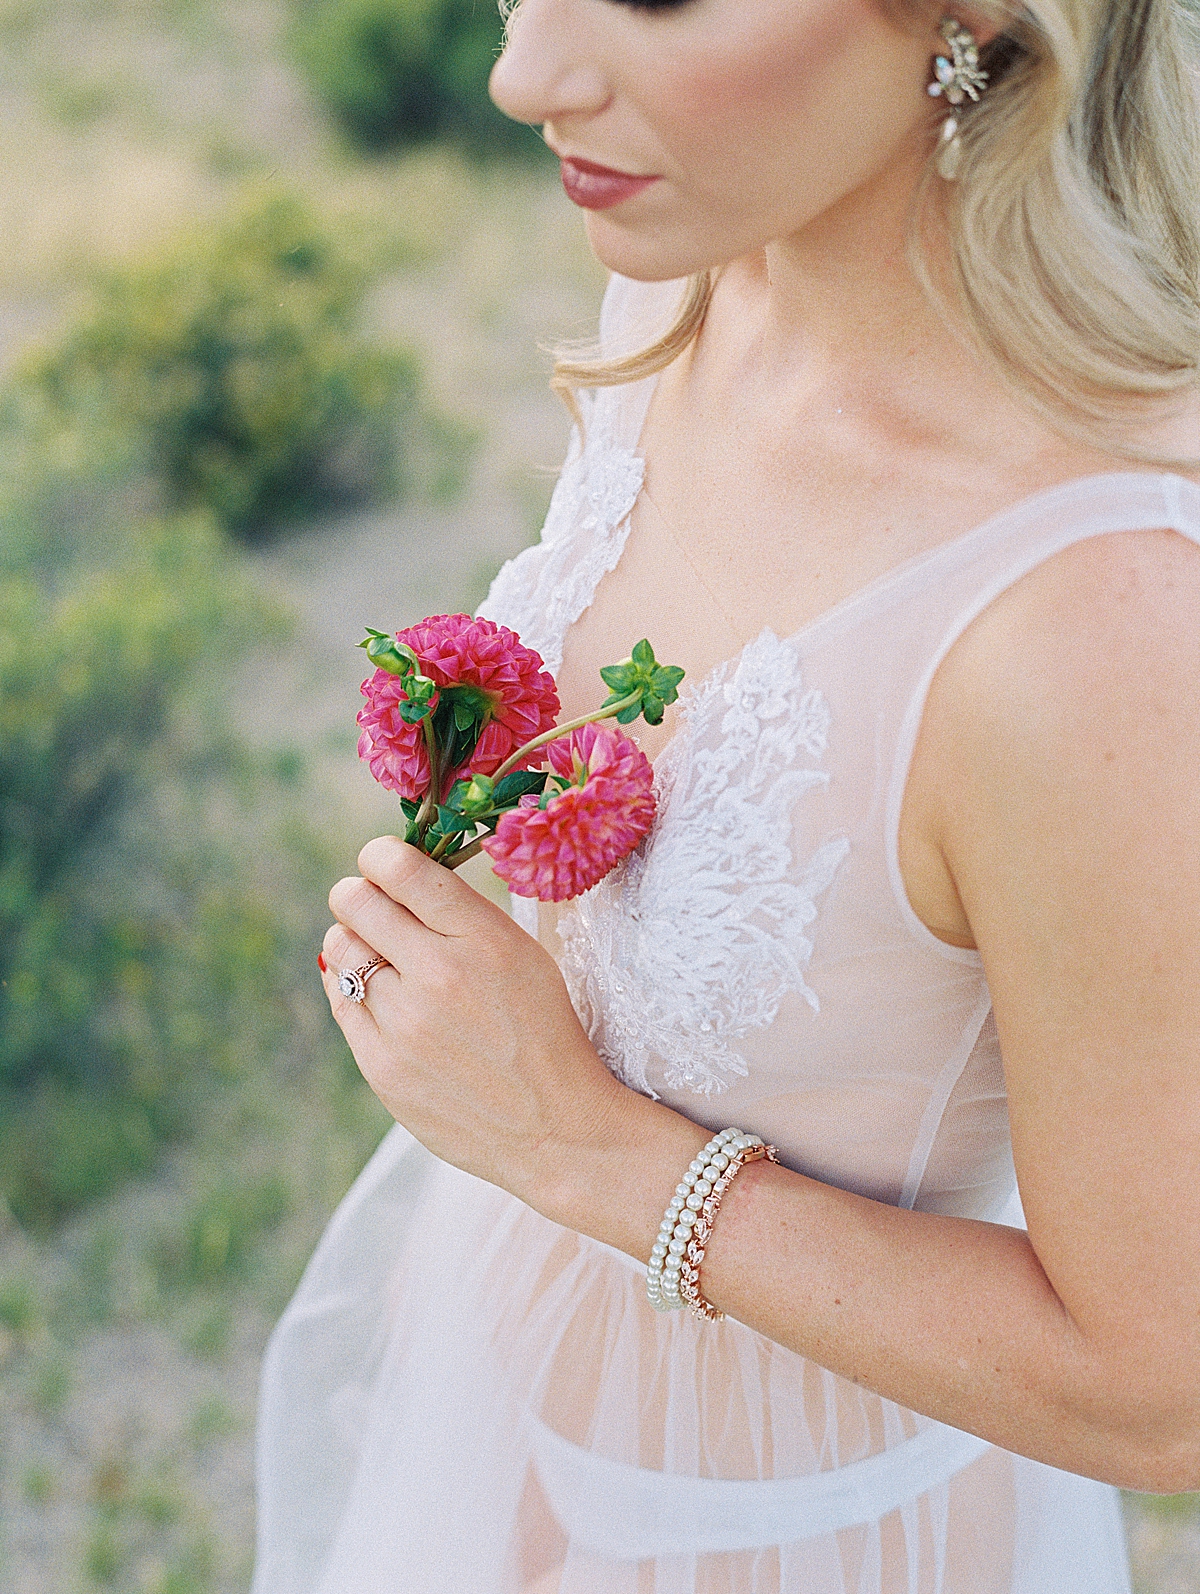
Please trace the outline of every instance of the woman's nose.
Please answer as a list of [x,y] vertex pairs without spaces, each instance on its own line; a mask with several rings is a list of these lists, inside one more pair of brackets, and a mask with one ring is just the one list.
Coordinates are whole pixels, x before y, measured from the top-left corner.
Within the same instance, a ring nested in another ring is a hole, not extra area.
[[598,113],[607,106],[611,91],[601,63],[592,50],[593,28],[579,0],[522,0],[510,20],[506,46],[492,71],[489,83],[490,96],[502,112],[518,121],[537,124]]

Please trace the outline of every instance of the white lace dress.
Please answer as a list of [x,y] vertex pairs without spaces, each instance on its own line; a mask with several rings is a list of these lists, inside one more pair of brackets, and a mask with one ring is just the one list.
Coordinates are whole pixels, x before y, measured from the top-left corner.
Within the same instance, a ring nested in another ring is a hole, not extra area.
[[[554,1225],[502,1192],[429,1158],[400,1127],[391,1132],[335,1216],[270,1344],[264,1372],[259,1471],[260,1549],[254,1594],[640,1594],[1128,1594],[1126,1559],[1115,1491],[995,1448],[854,1386],[731,1320],[713,1326],[647,1306],[641,1269],[625,1255]],[[1112,474],[1045,492],[885,576],[786,640],[766,631],[691,692],[681,729],[657,761],[658,819],[638,853],[574,906],[562,923],[564,976],[595,1045],[618,1077],[715,1129],[733,1121],[774,1141],[791,1167],[898,1206],[1019,1223],[1000,1056],[979,956],[941,944],[914,915],[896,860],[900,803],[926,694],[937,664],[973,617],[1022,574],[1078,539],[1120,530],[1169,527],[1200,541],[1200,490],[1169,474]],[[502,570],[484,607],[559,666],[564,634],[620,557],[643,470],[636,449],[651,384],[599,393],[557,488],[542,542]],[[605,309],[610,338],[673,293],[615,283]]]

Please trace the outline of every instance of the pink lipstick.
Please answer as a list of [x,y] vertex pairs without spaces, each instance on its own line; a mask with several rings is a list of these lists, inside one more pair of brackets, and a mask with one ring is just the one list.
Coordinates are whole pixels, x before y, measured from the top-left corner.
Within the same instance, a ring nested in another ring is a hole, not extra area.
[[657,175],[645,177],[624,173],[575,157],[561,157],[561,171],[563,187],[569,198],[577,205],[592,210],[608,209],[641,192],[659,179]]

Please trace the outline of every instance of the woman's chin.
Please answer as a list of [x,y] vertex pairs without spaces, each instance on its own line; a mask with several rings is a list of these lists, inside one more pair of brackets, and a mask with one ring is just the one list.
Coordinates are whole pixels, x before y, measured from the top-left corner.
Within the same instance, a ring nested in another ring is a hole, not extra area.
[[666,237],[661,230],[624,224],[612,211],[596,212],[586,213],[586,229],[590,247],[604,266],[619,275],[635,280],[648,282],[677,280],[721,263],[713,254],[712,249],[695,239]]

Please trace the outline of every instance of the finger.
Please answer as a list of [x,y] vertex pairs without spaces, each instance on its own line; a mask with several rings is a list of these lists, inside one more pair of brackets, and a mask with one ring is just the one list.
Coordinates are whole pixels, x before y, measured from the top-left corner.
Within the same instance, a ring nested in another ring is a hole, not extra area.
[[322,981],[335,1019],[343,1030],[352,1049],[361,1043],[377,1037],[378,1031],[374,1015],[366,1002],[356,1003],[341,991],[338,982],[342,970],[360,967],[376,955],[372,949],[338,923],[327,931],[322,947],[326,966],[322,973]]
[[326,967],[322,972],[328,972],[336,985],[341,974],[347,971],[361,969],[373,963],[375,967],[366,977],[364,983],[370,986],[372,992],[377,991],[377,983],[385,988],[388,984],[388,978],[399,980],[399,971],[370,945],[351,933],[341,923],[336,923],[327,931],[323,946],[323,953]]
[[360,852],[358,862],[364,876],[396,903],[406,908],[428,929],[446,936],[466,935],[493,911],[500,912],[455,873],[393,836],[372,839]]
[[377,954],[375,948],[340,922],[336,922],[327,929],[322,945],[322,951],[329,970],[335,975],[342,970],[359,967]]
[[394,901],[374,883],[359,877],[350,877],[337,882],[329,894],[329,907],[348,935],[363,943],[399,969],[409,965],[420,956],[421,942],[430,942],[431,934],[408,909]]

